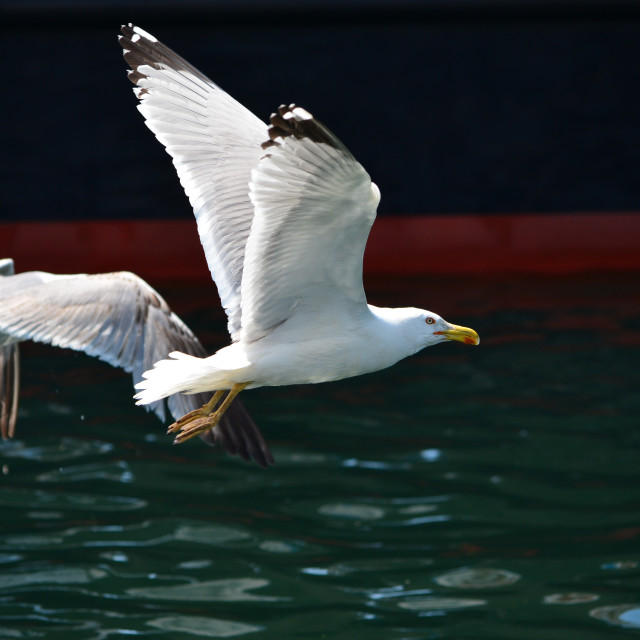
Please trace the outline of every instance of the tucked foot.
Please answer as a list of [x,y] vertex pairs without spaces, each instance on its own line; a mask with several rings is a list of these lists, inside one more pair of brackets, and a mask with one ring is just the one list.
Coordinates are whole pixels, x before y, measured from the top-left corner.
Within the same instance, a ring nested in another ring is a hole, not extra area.
[[167,430],[168,434],[183,430],[191,427],[187,426],[194,421],[204,419],[210,416],[218,403],[224,392],[223,390],[217,390],[214,394],[209,402],[199,409],[194,410],[186,414],[181,418],[169,426]]
[[222,416],[218,411],[205,417],[196,418],[182,427],[174,440],[174,444],[179,444],[211,429],[217,426]]
[[214,411],[224,391],[217,391],[209,402],[201,408],[190,412],[171,425],[168,429],[168,433],[173,433],[178,432],[173,444],[179,444],[217,426],[226,411],[237,394],[247,386],[249,382],[234,384],[218,408]]

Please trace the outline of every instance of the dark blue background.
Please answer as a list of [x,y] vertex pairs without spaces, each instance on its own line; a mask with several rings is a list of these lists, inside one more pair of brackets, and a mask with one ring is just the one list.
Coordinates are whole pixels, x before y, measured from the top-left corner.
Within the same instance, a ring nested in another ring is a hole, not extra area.
[[446,10],[441,3],[310,3],[294,9],[282,3],[238,3],[61,2],[39,7],[29,1],[0,3],[0,51],[2,55],[0,214],[2,221],[174,217],[191,213],[170,161],[139,116],[116,38],[121,22],[134,21],[177,51],[263,119],[282,102],[298,102],[338,133],[382,189],[382,214],[529,212],[640,210],[640,118],[640,14],[625,3],[492,3],[452,1]]

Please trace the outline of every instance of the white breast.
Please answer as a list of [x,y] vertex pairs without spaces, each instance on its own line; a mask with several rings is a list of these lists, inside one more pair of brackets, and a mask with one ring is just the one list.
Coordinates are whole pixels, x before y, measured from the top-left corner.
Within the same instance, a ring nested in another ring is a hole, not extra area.
[[[314,322],[314,333],[310,336],[306,327],[296,325],[295,319],[276,329],[263,339],[243,346],[248,360],[252,361],[251,373],[254,386],[275,386],[326,382],[364,374],[391,366],[412,352],[398,326],[384,319],[372,311],[373,307],[365,307],[362,311],[338,318],[327,316],[323,322]],[[286,333],[286,340],[281,339]]]

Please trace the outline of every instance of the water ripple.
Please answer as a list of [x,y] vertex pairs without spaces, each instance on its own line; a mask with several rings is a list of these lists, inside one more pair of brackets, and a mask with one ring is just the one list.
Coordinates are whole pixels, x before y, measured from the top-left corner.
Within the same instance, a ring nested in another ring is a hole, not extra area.
[[342,518],[350,518],[358,520],[376,520],[384,517],[385,512],[382,508],[370,505],[353,503],[328,503],[319,507],[318,512],[325,515]]
[[280,540],[265,540],[259,544],[260,549],[272,553],[285,554],[294,553],[300,550],[301,546],[299,545]]
[[20,554],[12,553],[0,553],[0,564],[5,564],[20,561],[24,556]]
[[507,586],[519,581],[521,576],[518,574],[504,569],[488,568],[461,568],[441,575],[436,577],[435,581],[442,586],[467,589],[476,589],[493,588]]
[[544,604],[567,605],[580,604],[594,601],[599,599],[598,594],[588,593],[567,592],[569,593],[557,593],[544,596],[543,601]]
[[197,636],[221,638],[222,637],[233,637],[263,630],[264,627],[226,620],[199,616],[190,616],[178,615],[152,619],[147,622],[148,625],[165,631],[174,632],[179,632]]
[[71,584],[87,584],[104,577],[108,574],[104,571],[96,568],[85,569],[81,568],[56,568],[34,572],[30,572],[12,573],[0,575],[0,589],[14,589],[32,585]]
[[411,465],[407,463],[401,463],[387,462],[375,460],[362,460],[354,458],[350,458],[342,461],[341,465],[346,468],[356,468],[380,470],[393,470],[410,469]]
[[9,440],[0,442],[0,451],[3,457],[8,458],[24,459],[41,462],[61,462],[89,455],[112,453],[114,448],[113,444],[94,440],[84,440],[66,437],[45,445],[38,446],[32,445],[20,440]]
[[86,509],[103,512],[120,511],[129,511],[141,509],[147,506],[148,502],[141,498],[69,492],[52,492],[36,489],[5,489],[0,492],[0,507],[24,507],[51,510]]
[[183,601],[234,602],[273,602],[290,599],[280,597],[256,595],[246,592],[264,587],[270,584],[269,580],[256,578],[235,578],[198,582],[172,586],[145,587],[128,589],[127,593],[132,596],[149,599]]
[[640,629],[640,604],[621,604],[617,605],[603,606],[591,610],[589,614],[591,617],[608,623],[617,626],[634,629]]
[[489,604],[486,600],[477,599],[445,598],[436,597],[432,598],[420,598],[412,599],[397,603],[400,608],[416,611],[432,611],[430,612],[453,610],[479,606]]
[[251,535],[245,531],[236,528],[219,525],[205,525],[201,526],[187,525],[180,525],[175,532],[175,539],[180,540],[218,546],[229,542],[244,541],[252,539]]
[[89,480],[107,480],[122,483],[130,483],[134,482],[135,478],[126,461],[120,460],[107,463],[95,463],[83,465],[75,465],[62,467],[58,469],[37,475],[37,480],[41,482],[51,483],[64,481],[65,482],[83,482]]
[[604,563],[600,566],[604,570],[625,570],[634,569],[639,566],[639,562],[628,560],[623,561],[619,561]]

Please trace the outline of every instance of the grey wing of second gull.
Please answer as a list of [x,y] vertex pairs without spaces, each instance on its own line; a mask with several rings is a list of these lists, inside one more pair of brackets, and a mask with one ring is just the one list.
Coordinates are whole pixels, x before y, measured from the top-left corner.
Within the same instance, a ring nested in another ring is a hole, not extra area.
[[[9,347],[27,339],[84,352],[131,373],[135,382],[142,380],[142,373],[173,350],[178,350],[201,357],[206,356],[206,351],[194,334],[147,283],[132,273],[122,272],[94,275],[58,275],[42,272],[27,272],[8,277],[0,277],[0,346]],[[170,397],[167,401],[170,412],[176,419],[199,405],[201,399],[181,395]],[[165,419],[165,407],[162,401],[149,406],[161,419]]]
[[228,317],[228,329],[233,340],[238,340],[241,321],[240,290],[246,246],[254,214],[248,191],[251,171],[264,153],[260,145],[267,137],[267,125],[177,54],[140,28],[130,24],[123,26],[119,41],[124,50],[124,58],[131,68],[129,78],[136,86],[135,93],[140,102],[138,108],[145,118],[147,125],[170,154],[182,185],[194,210],[200,238],[211,274]]
[[[134,385],[142,379],[142,373],[175,350],[199,357],[206,357],[206,350],[184,322],[172,311],[162,297],[142,279],[128,271],[95,275],[58,275],[42,272],[27,272],[12,276],[12,261],[4,260],[0,262],[0,429],[3,437],[12,437],[16,422],[19,364],[18,343],[26,339],[81,351],[132,373]],[[231,455],[238,455],[247,461],[253,459],[264,468],[273,463],[273,457],[261,432],[241,403],[236,400],[214,432],[207,432],[201,437],[210,445],[218,443]],[[165,399],[171,415],[177,420],[187,413],[202,406],[208,399],[207,394],[177,394]],[[165,400],[148,405],[161,419],[165,419]]]

